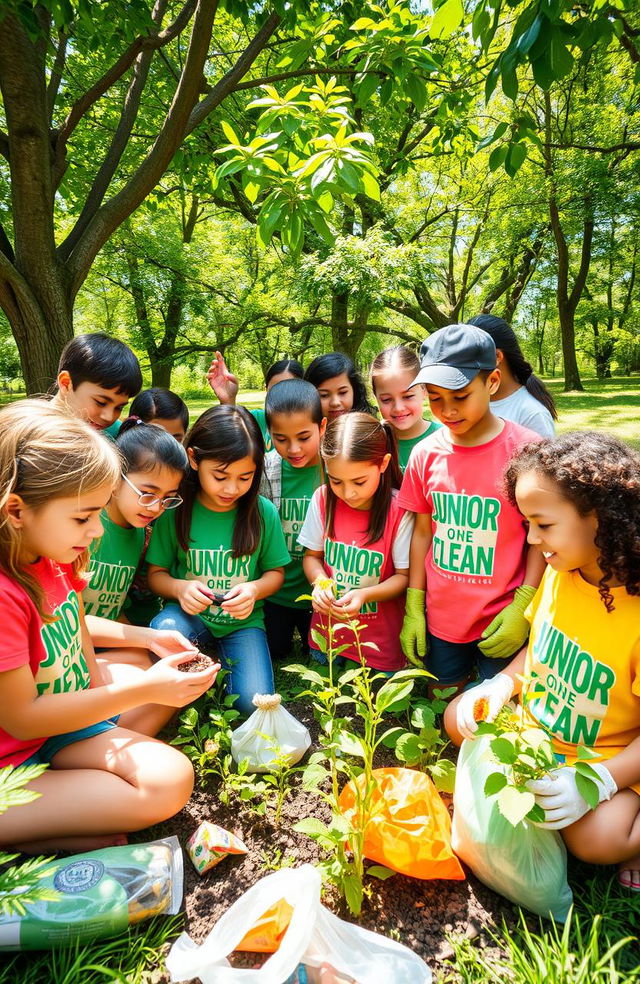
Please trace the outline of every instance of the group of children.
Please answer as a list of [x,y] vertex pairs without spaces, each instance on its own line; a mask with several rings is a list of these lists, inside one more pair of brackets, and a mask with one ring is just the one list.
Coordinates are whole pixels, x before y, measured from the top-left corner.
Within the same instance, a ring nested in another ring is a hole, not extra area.
[[[194,775],[181,752],[153,739],[175,711],[210,689],[220,668],[243,716],[251,713],[254,694],[274,691],[273,662],[288,657],[296,630],[313,660],[327,660],[318,646],[330,616],[338,624],[357,616],[362,626],[359,651],[347,629],[338,630],[341,663],[365,652],[368,665],[389,675],[420,658],[438,681],[459,693],[444,716],[451,739],[474,738],[477,701],[484,697],[493,716],[519,691],[523,675],[545,691],[522,711],[551,734],[560,768],[531,790],[574,853],[600,863],[622,863],[622,884],[640,891],[640,456],[617,440],[596,432],[553,438],[554,402],[523,356],[512,329],[500,319],[482,314],[467,324],[450,325],[427,337],[418,356],[403,346],[382,351],[372,362],[370,384],[379,416],[351,359],[337,352],[317,357],[304,371],[299,362],[284,359],[269,369],[264,412],[235,405],[239,384],[218,352],[206,376],[219,401],[189,428],[189,412],[179,396],[161,388],[143,391],[138,362],[128,346],[103,334],[78,336],[63,351],[54,399],[21,401],[1,410],[0,580],[6,640],[0,651],[0,765],[45,762],[52,766],[33,784],[43,798],[0,816],[0,843],[35,852],[108,844],[177,812],[190,796]],[[601,804],[591,811],[580,795],[572,766],[579,743],[598,751]],[[185,674],[178,667],[202,647],[217,660],[209,669]],[[119,429],[118,419],[131,398],[130,414]]]

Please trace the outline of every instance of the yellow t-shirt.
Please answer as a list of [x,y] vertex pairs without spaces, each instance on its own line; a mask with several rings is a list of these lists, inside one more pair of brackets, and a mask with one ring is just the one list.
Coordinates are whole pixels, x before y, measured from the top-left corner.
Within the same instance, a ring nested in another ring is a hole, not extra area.
[[[614,611],[608,613],[595,586],[589,585],[577,572],[559,573],[548,566],[540,587],[526,613],[531,629],[525,665],[525,676],[531,679],[530,692],[545,690],[545,695],[527,702],[528,713],[551,737],[554,750],[561,761],[574,762],[578,745],[593,747],[605,761],[625,748],[640,734],[640,597],[629,595],[624,587],[612,588]],[[640,782],[634,789],[640,794]]]

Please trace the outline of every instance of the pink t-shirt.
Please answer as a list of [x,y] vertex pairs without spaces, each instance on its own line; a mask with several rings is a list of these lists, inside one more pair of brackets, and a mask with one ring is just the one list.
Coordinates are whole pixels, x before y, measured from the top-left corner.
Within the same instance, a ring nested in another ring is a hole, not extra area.
[[[338,498],[334,516],[334,536],[324,536],[324,568],[328,576],[336,581],[338,598],[350,590],[383,582],[395,573],[393,553],[394,542],[405,514],[398,504],[398,495],[394,494],[389,509],[383,535],[379,540],[367,544],[370,512],[353,509]],[[357,619],[366,626],[360,633],[360,642],[373,642],[379,648],[364,647],[363,651],[368,665],[375,669],[390,671],[401,669],[406,663],[399,640],[404,612],[405,599],[403,595],[387,601],[372,602],[365,605]],[[335,646],[349,645],[341,656],[360,662],[352,633],[347,630],[337,630],[335,634]],[[324,526],[327,488],[323,486],[314,493],[312,504],[317,504]],[[311,624],[311,634],[315,629],[325,635],[323,628],[327,617],[314,612]],[[305,535],[306,521],[298,539],[301,544],[317,550],[319,545]],[[318,648],[310,633],[309,642],[311,647]]]
[[[25,590],[3,572],[0,572],[0,623],[3,627],[0,649],[0,673],[23,666],[30,666],[39,695],[76,691],[90,688],[90,675],[83,652],[79,608],[79,597],[87,582],[74,576],[71,565],[59,565],[42,557],[28,569],[42,586],[49,609],[57,617],[55,621],[44,625],[35,605]],[[31,756],[50,735],[24,741],[11,736],[0,727],[0,767],[19,764]]]
[[496,614],[512,601],[515,589],[523,582],[527,549],[525,521],[520,512],[508,500],[502,488],[503,474],[513,454],[526,443],[540,440],[539,434],[505,420],[502,432],[489,442],[472,448],[453,444],[447,428],[438,430],[415,449],[407,465],[398,503],[407,510],[432,516],[433,543],[425,558],[427,590],[427,616],[429,631],[437,638],[456,643],[476,641]]

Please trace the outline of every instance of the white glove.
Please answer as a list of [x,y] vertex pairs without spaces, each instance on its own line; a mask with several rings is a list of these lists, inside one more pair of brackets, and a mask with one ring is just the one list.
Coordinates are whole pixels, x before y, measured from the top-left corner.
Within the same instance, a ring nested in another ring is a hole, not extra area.
[[[578,790],[576,783],[576,773],[574,767],[562,767],[551,772],[547,777],[537,780],[529,780],[525,787],[534,794],[536,803],[545,811],[545,821],[536,823],[538,827],[550,830],[560,830],[576,822],[591,809]],[[599,781],[597,785],[600,802],[611,799],[618,790],[617,784],[606,767],[602,764],[588,763],[598,773]]]
[[483,717],[484,721],[492,722],[511,697],[513,692],[514,681],[509,675],[500,673],[489,680],[483,682],[463,693],[458,704],[456,714],[456,727],[463,738],[473,739],[479,723],[474,718],[474,711],[479,701],[484,699],[488,704],[488,711]]

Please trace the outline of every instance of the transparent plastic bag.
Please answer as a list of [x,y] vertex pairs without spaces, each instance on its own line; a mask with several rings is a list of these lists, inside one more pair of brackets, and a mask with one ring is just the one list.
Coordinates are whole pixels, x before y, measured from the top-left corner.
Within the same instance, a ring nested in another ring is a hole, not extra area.
[[[198,977],[203,984],[230,984],[241,981],[245,984],[283,984],[301,963],[313,968],[328,963],[339,973],[353,978],[359,984],[379,984],[384,981],[400,984],[432,984],[431,972],[423,960],[402,944],[342,920],[325,908],[320,901],[321,879],[319,872],[310,864],[294,869],[283,869],[262,879],[237,900],[219,920],[200,946],[183,933],[172,947],[165,963],[173,981],[188,981]],[[233,969],[226,958],[268,909],[277,904],[282,898],[293,908],[288,927],[282,938],[279,948],[259,969]]]
[[491,755],[489,747],[491,736],[483,736],[473,740],[464,740],[457,764],[452,831],[452,845],[454,850],[484,884],[513,902],[543,917],[551,917],[563,923],[566,919],[573,899],[567,880],[567,855],[564,843],[558,832],[541,829],[524,820],[515,827],[500,814],[496,797],[485,797],[484,786],[488,775],[504,769]]
[[253,702],[257,709],[242,725],[233,732],[231,742],[231,752],[236,763],[247,759],[249,772],[266,772],[275,771],[283,766],[291,766],[301,759],[311,744],[311,739],[307,728],[282,706],[280,694],[267,695],[255,694]]

